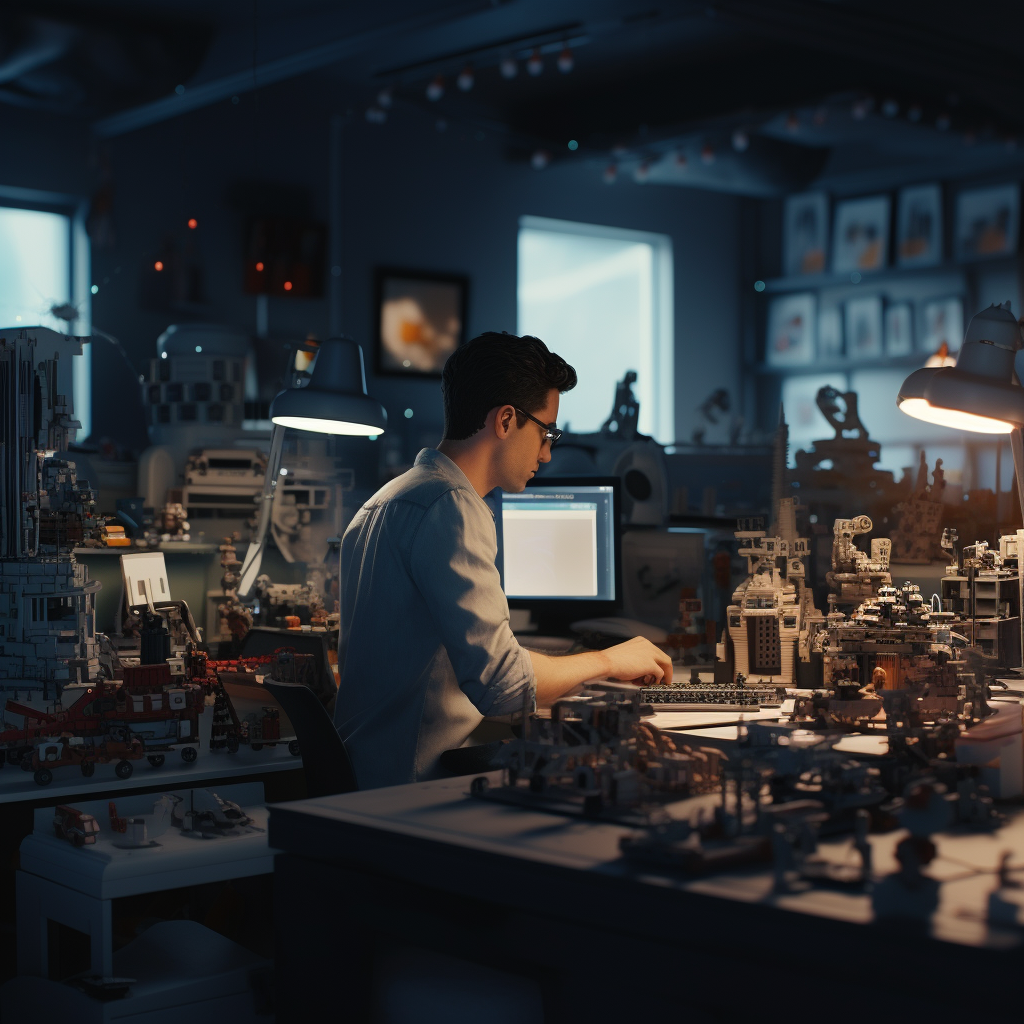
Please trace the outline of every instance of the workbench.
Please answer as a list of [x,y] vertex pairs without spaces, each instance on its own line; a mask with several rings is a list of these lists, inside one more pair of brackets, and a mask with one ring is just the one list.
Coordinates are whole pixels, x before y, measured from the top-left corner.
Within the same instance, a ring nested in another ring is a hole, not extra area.
[[[772,1016],[860,1022],[909,1015],[920,1022],[1019,1020],[1020,976],[1024,963],[1017,889],[1003,889],[999,924],[987,921],[999,858],[1005,849],[1024,852],[1024,814],[1016,813],[999,831],[937,836],[939,855],[928,870],[942,882],[939,908],[929,925],[883,926],[874,923],[869,894],[816,888],[775,895],[771,866],[746,868],[704,878],[631,866],[621,858],[618,844],[627,827],[483,801],[469,796],[469,776],[277,805],[270,809],[269,842],[280,852],[275,863],[275,898],[280,940],[276,955],[280,1022],[308,1020],[333,997],[351,1019],[372,1020],[375,970],[389,949],[407,943],[531,979],[542,992],[546,1020],[561,1022],[630,1020],[754,1021]],[[894,845],[905,832],[870,836],[876,875],[895,870]],[[826,856],[842,860],[855,856],[848,837],[821,845]]]

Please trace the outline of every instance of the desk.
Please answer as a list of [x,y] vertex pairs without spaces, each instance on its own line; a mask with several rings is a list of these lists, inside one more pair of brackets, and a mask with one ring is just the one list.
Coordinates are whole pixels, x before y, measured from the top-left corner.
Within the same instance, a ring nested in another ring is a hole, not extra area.
[[[1019,1020],[1022,928],[991,928],[982,918],[994,876],[965,871],[962,861],[990,871],[1004,848],[1024,851],[1024,814],[996,834],[941,836],[933,874],[946,880],[930,935],[873,926],[869,896],[819,889],[775,897],[769,869],[752,868],[699,879],[629,867],[618,855],[622,826],[524,810],[467,797],[468,777],[275,805],[270,809],[269,840],[281,852],[275,863],[275,898],[280,940],[276,960],[282,1022],[313,1019],[319,1006],[343,1003],[352,1019],[369,1020],[373,967],[378,953],[394,943],[410,943],[532,977],[541,985],[548,1019],[554,1022],[660,1020],[757,1021],[773,1003],[783,1017],[787,1001],[794,1019],[864,1022],[910,1014],[918,1021]],[[892,871],[898,833],[872,837],[876,873]],[[850,841],[838,840],[832,854],[844,857]]]

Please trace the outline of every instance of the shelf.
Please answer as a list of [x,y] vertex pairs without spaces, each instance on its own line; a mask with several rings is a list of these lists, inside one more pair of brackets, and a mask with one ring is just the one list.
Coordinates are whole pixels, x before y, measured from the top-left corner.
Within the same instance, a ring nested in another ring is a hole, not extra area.
[[805,275],[764,279],[764,294],[805,291],[830,287],[873,286],[886,281],[952,273],[962,274],[987,267],[1014,266],[1017,260],[1017,256],[1000,256],[968,263],[947,263],[924,267],[904,267],[894,266],[853,274],[824,273],[816,275]]
[[819,360],[812,364],[795,366],[776,367],[763,364],[751,364],[746,367],[746,372],[759,376],[776,376],[815,375],[840,372],[845,373],[863,370],[894,369],[908,370],[923,367],[929,353],[913,353],[907,356],[889,357],[880,359],[856,361],[846,360]]

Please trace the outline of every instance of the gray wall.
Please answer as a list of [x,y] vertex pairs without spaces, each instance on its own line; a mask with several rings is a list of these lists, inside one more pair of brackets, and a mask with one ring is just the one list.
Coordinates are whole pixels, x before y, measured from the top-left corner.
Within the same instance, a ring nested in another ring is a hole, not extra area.
[[[341,278],[344,331],[364,344],[368,367],[372,364],[372,286],[374,266],[391,265],[466,273],[470,278],[469,333],[516,328],[516,244],[518,216],[530,214],[666,233],[674,242],[677,414],[678,437],[688,436],[695,422],[693,409],[714,387],[727,387],[737,398],[740,369],[737,284],[739,201],[727,196],[622,180],[605,186],[598,167],[569,159],[538,173],[521,161],[507,160],[498,136],[478,137],[454,124],[440,133],[420,110],[397,110],[383,127],[350,117],[343,131],[344,160],[340,189],[343,255]],[[327,223],[330,211],[330,105],[321,97],[311,101],[308,85],[293,83],[253,96],[245,96],[114,140],[108,145],[115,186],[116,245],[94,251],[94,324],[122,340],[137,370],[144,370],[159,333],[172,321],[186,319],[233,323],[255,331],[256,299],[242,293],[242,239],[246,212],[228,198],[232,182],[243,179],[299,185],[309,191],[311,216]],[[140,450],[146,445],[133,377],[110,346],[97,344],[94,356],[94,436],[109,436]],[[370,390],[385,403],[405,458],[439,438],[442,419],[438,382],[371,377]],[[142,309],[140,291],[166,236],[192,245],[203,269],[207,303],[191,310]],[[328,297],[321,300],[269,299],[270,335],[327,337],[330,325]],[[184,228],[189,216],[199,219],[197,232]],[[416,412],[412,421],[401,415],[407,406]],[[558,338],[546,339],[557,351]]]

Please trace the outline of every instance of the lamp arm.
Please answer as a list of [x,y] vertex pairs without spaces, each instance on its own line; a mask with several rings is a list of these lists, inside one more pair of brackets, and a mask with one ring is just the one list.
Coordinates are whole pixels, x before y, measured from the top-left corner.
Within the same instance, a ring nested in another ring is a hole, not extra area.
[[260,569],[271,517],[271,508],[278,479],[283,450],[285,427],[275,424],[272,431],[271,442],[260,505],[257,531],[247,550],[241,569],[237,595],[240,600],[246,599],[250,593]]

